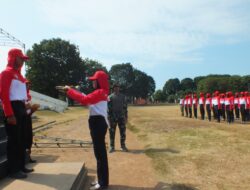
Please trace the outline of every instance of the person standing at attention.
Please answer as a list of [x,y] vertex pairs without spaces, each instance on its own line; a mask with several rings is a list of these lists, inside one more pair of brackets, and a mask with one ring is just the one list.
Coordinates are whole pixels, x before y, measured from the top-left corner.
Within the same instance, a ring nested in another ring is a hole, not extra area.
[[205,101],[204,94],[202,91],[200,94],[199,103],[200,111],[201,119],[204,120],[205,118],[205,108],[204,110],[205,106]]
[[105,136],[108,128],[107,113],[107,104],[108,100],[109,88],[108,75],[103,71],[100,70],[95,72],[95,74],[88,79],[93,81],[93,86],[95,90],[91,94],[86,95],[68,86],[65,86],[64,89],[67,93],[67,96],[76,101],[84,105],[88,105],[90,113],[89,120],[88,119],[89,124],[90,132],[93,144],[94,152],[97,163],[97,181],[91,183],[90,190],[100,190],[107,189],[109,184],[109,173],[107,153],[106,149],[105,140]]
[[179,101],[180,108],[181,112],[181,116],[184,116],[184,99],[181,97]]
[[193,94],[193,101],[192,99],[193,108],[194,118],[197,119],[197,111],[198,103],[198,99],[196,94]]
[[123,95],[120,91],[120,86],[117,82],[113,87],[113,91],[115,91],[109,96],[108,109],[108,116],[110,124],[109,132],[110,134],[110,150],[109,152],[111,153],[115,151],[115,138],[116,126],[118,125],[120,133],[120,140],[121,150],[125,152],[129,151],[128,150],[125,144],[126,136],[126,125],[128,117],[127,104],[125,95]]
[[12,48],[8,53],[8,63],[6,69],[1,73],[0,86],[0,96],[2,103],[5,119],[5,126],[8,138],[7,149],[8,166],[8,170],[10,177],[17,179],[22,179],[27,177],[27,173],[33,172],[33,169],[29,169],[25,167],[25,145],[26,111],[25,102],[27,99],[26,80],[21,73],[21,69],[25,61],[29,59],[28,56],[24,55],[20,49]]
[[209,121],[211,121],[211,114],[212,100],[210,96],[210,93],[207,93],[206,96],[205,105],[206,103],[206,110],[207,116]]

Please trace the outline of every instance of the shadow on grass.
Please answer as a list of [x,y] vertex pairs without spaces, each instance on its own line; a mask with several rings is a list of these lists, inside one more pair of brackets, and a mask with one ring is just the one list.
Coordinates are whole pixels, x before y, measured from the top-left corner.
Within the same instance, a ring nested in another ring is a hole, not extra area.
[[174,149],[168,148],[150,148],[146,149],[138,150],[130,149],[128,153],[137,154],[144,154],[149,155],[157,153],[170,153],[177,154],[181,152],[179,151]]
[[166,152],[176,154],[180,153],[180,151],[170,148],[149,148],[145,150],[146,155],[148,153],[161,153]]
[[161,182],[159,182],[153,190],[199,190],[196,188],[191,186],[191,185],[182,184],[172,183],[174,184],[169,184]]

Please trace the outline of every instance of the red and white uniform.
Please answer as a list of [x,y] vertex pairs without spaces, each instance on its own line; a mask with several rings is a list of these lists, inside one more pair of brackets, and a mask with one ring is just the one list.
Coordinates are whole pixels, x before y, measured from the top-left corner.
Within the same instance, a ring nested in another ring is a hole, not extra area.
[[225,106],[229,106],[229,109],[232,110],[234,109],[234,97],[229,94],[229,97],[226,97],[225,100]]
[[250,96],[247,96],[246,99],[246,109],[250,109]]
[[239,97],[239,107],[240,109],[240,105],[245,105],[245,110],[247,107],[247,102],[246,97]]
[[234,99],[234,103],[235,105],[239,105],[239,97],[235,97]]
[[2,102],[2,106],[6,117],[14,115],[13,110],[11,105],[11,101],[25,101],[28,99],[27,94],[26,83],[26,79],[21,75],[20,68],[18,70],[14,69],[15,57],[9,57],[8,60],[8,64],[6,69],[1,73],[0,80],[0,95]]
[[[71,98],[84,105],[88,105],[89,107],[90,112],[90,116],[95,116],[99,115],[103,116],[106,120],[107,122],[107,112],[108,108],[107,106],[109,90],[108,77],[108,76],[105,72],[101,71],[97,71],[93,77],[95,77],[98,82],[100,86],[100,88],[98,89],[96,89],[91,93],[87,95],[83,94],[80,92],[73,89],[68,90],[67,95]],[[95,80],[94,78],[90,78],[90,80]]]
[[198,98],[195,96],[194,95],[192,102],[192,103],[197,109],[198,102]]
[[191,95],[189,95],[187,101],[188,106],[189,108],[192,107],[192,99]]
[[184,103],[184,107],[188,107],[188,96],[185,96]]
[[185,105],[184,104],[184,99],[181,98],[179,104],[181,106]]
[[225,104],[225,98],[221,97],[220,98],[220,105]]
[[214,97],[213,96],[212,103],[213,101],[213,106],[218,106],[218,109],[221,109],[220,98],[220,96],[218,95]]
[[205,105],[205,101],[204,94],[202,92],[200,95],[199,101],[199,105]]
[[211,108],[212,106],[212,100],[209,96],[207,99],[206,97],[205,103],[206,105],[210,105]]

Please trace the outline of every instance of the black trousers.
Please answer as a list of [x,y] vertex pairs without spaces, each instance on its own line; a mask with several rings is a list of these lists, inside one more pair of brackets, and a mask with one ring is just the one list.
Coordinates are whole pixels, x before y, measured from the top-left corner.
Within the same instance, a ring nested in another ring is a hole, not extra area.
[[26,130],[25,135],[26,133],[25,138],[26,136],[25,143],[25,148],[30,150],[32,146],[33,142],[33,133],[32,124],[32,120],[31,115],[27,115],[26,118]]
[[239,115],[240,111],[239,110],[238,104],[236,104],[234,105],[235,111],[236,120],[237,118],[238,120],[240,116]]
[[106,148],[105,141],[105,134],[106,136],[108,126],[104,117],[102,116],[90,116],[89,120],[89,124],[90,132],[93,143],[94,153],[97,163],[97,172],[98,182],[100,185],[101,186],[108,186],[109,184],[109,176],[108,161]]
[[225,109],[225,104],[222,104],[221,115],[221,117],[222,115],[224,122],[226,118]]
[[185,116],[188,117],[188,109],[187,105],[183,108],[185,108]]
[[230,106],[228,105],[226,105],[226,112],[227,118],[227,122],[230,123],[234,122],[234,117],[233,110],[230,110]]
[[250,119],[250,110],[248,108],[245,110],[246,120],[247,121],[249,121]]
[[193,105],[193,108],[194,116],[197,120],[197,106]]
[[190,106],[188,107],[189,113],[189,118],[192,118],[192,106]]
[[246,120],[246,114],[245,105],[243,104],[240,105],[240,110],[242,122],[245,122]]
[[15,118],[16,116],[17,123],[16,125],[12,125],[8,124],[6,118],[5,119],[5,125],[8,138],[7,149],[8,169],[9,173],[14,173],[19,171],[23,169],[25,165],[25,141],[26,121],[26,110],[24,102],[20,101],[12,101],[11,103],[14,114]]
[[210,104],[206,104],[206,109],[208,120],[211,121],[211,109]]
[[217,119],[217,122],[220,122],[220,110],[218,106],[219,105],[214,105],[214,109],[215,119]]
[[212,109],[213,119],[215,120],[217,118],[215,110],[215,106],[213,104]]
[[205,114],[204,105],[202,104],[200,104],[200,111],[201,119],[204,120],[205,118]]
[[185,106],[181,105],[180,104],[181,116],[184,116],[184,107]]

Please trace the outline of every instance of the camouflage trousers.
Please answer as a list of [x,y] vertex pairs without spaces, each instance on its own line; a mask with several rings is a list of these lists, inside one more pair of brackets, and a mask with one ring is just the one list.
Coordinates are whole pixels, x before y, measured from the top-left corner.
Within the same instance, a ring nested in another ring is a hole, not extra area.
[[110,126],[109,130],[110,136],[110,147],[113,148],[115,147],[115,140],[116,126],[118,125],[120,133],[120,143],[121,147],[125,146],[126,134],[126,125],[125,118],[121,117],[123,118],[114,118],[110,119]]

